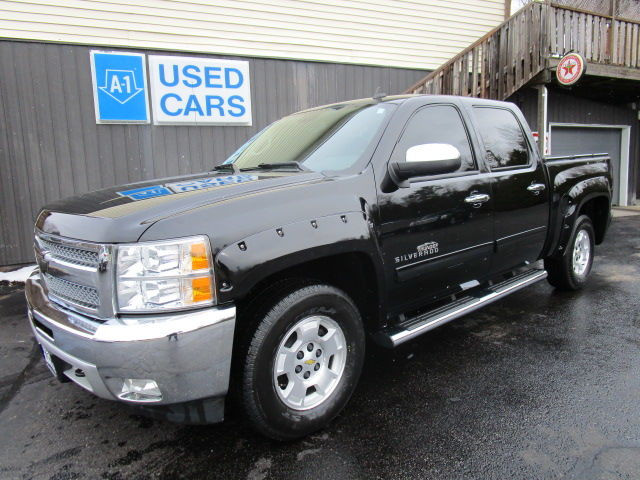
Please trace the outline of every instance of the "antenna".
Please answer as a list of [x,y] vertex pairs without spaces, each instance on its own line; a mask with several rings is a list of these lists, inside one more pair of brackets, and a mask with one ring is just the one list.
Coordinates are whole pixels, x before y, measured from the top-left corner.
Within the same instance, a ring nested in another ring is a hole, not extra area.
[[380,100],[387,96],[387,94],[382,92],[382,90],[380,86],[378,86],[372,98],[376,100]]

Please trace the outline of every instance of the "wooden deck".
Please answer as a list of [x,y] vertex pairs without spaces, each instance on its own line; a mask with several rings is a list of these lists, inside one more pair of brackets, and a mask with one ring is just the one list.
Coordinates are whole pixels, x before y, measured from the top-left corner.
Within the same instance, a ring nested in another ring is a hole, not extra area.
[[621,17],[616,0],[599,0],[592,5],[598,5],[600,9],[586,10],[577,7],[583,4],[575,0],[557,0],[563,3],[543,2],[532,2],[455,57],[409,88],[405,93],[422,93],[460,95],[503,100],[510,96],[523,86],[540,79],[543,72],[554,70],[559,58],[571,51],[581,53],[588,63],[587,74],[640,81],[640,10],[629,12],[634,18]]

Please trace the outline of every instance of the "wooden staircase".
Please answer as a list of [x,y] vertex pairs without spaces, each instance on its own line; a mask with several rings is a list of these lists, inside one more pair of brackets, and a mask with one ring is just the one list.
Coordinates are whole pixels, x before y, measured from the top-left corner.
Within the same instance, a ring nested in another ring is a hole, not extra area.
[[[542,83],[550,79],[536,78],[543,72],[555,68],[558,58],[571,51],[581,53],[589,65],[616,67],[607,69],[624,78],[640,79],[640,12],[633,12],[633,18],[617,17],[616,0],[599,0],[600,9],[586,10],[578,8],[575,0],[558,0],[558,3],[537,1],[528,4],[493,30],[408,89],[403,93],[457,95],[504,100],[529,83]],[[602,5],[609,9],[608,13],[602,11]]]

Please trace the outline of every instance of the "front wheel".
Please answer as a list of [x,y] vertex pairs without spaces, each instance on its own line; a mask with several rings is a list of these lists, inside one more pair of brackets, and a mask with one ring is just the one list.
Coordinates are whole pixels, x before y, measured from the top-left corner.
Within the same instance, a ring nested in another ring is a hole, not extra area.
[[549,258],[545,259],[544,264],[548,274],[548,281],[555,287],[562,290],[580,290],[585,284],[592,267],[593,261],[595,241],[594,242],[595,235],[593,225],[589,217],[585,215],[581,215],[576,221],[576,225],[573,232],[564,255],[558,258]]
[[297,288],[282,296],[258,320],[258,325],[249,341],[243,368],[242,402],[249,418],[256,429],[267,436],[279,440],[290,440],[307,435],[323,427],[335,417],[347,403],[356,387],[364,359],[365,337],[359,312],[349,297],[342,291],[332,286],[316,284]]

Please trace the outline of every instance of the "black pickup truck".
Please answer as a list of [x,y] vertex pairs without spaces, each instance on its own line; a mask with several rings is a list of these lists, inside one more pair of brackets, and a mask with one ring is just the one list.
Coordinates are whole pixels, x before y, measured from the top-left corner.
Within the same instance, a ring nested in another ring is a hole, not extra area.
[[101,397],[139,406],[150,414],[184,422],[214,422],[222,420],[227,396],[242,406],[249,421],[262,433],[276,439],[298,438],[324,426],[341,411],[355,390],[364,360],[366,336],[391,348],[544,278],[559,289],[579,289],[590,273],[595,245],[602,242],[610,222],[611,168],[606,154],[541,158],[523,115],[510,103],[444,96],[397,96],[346,102],[311,109],[285,117],[260,132],[211,172],[119,186],[62,200],[44,207],[35,221],[35,253],[39,267],[26,284],[29,317],[48,366],[61,381],[71,381]]

